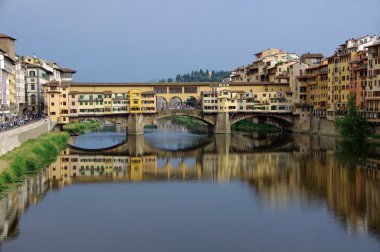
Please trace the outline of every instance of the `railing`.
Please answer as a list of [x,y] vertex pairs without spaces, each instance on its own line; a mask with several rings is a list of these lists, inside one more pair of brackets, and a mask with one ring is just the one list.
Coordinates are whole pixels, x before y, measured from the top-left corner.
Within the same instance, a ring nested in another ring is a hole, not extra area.
[[47,119],[47,117],[35,117],[37,118],[27,119],[29,120],[20,119],[10,122],[0,123],[0,132],[3,132],[17,128],[19,128],[23,126],[28,125],[35,122],[41,121]]

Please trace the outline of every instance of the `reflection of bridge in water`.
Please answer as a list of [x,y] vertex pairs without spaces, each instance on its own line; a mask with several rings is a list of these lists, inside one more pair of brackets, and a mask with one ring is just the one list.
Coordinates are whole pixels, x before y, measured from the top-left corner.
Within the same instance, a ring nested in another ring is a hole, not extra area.
[[[58,159],[36,177],[30,178],[17,190],[13,191],[0,200],[0,240],[17,235],[19,218],[27,206],[41,202],[49,188],[60,188],[68,184],[122,181],[124,182],[182,180],[205,180],[226,183],[232,180],[241,181],[248,184],[263,207],[279,208],[292,203],[295,196],[304,206],[319,204],[328,207],[339,222],[345,225],[348,230],[358,230],[358,232],[370,232],[380,237],[380,182],[379,159],[373,158],[367,160],[366,167],[358,166],[354,171],[335,158],[335,142],[327,137],[296,136],[294,140],[281,142],[275,139],[249,139],[252,137],[243,135],[236,141],[224,136],[209,139],[204,145],[176,152],[156,148],[145,141],[140,152],[141,137],[129,138],[128,142],[132,147],[126,147],[126,143],[106,152],[98,153],[70,148],[61,153]],[[246,150],[241,155],[237,152],[241,150]],[[274,148],[270,149],[272,143]]]
[[204,136],[196,145],[186,144],[180,146],[175,150],[165,149],[164,147],[156,146],[148,139],[141,135],[139,136],[128,136],[127,140],[116,145],[104,148],[96,149],[87,149],[70,145],[70,153],[75,154],[88,154],[88,155],[100,153],[104,155],[123,155],[140,156],[154,154],[167,157],[177,157],[196,156],[201,153],[215,153],[233,153],[237,152],[240,154],[265,151],[269,149],[276,152],[284,152],[292,151],[300,147],[295,145],[292,138],[281,135],[274,135],[270,137],[264,137],[262,138],[247,134],[238,134],[233,137],[229,135],[216,135]]

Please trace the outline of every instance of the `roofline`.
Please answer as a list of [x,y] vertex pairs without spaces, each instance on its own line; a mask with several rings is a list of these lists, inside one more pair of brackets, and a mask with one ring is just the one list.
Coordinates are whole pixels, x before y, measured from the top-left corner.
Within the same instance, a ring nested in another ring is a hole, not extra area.
[[136,83],[130,82],[121,83],[123,82],[108,83],[104,82],[103,83],[99,82],[70,82],[72,83],[67,83],[71,86],[122,86],[137,87],[141,87],[170,86],[209,86],[215,84],[227,84],[230,86],[248,86],[277,85],[289,86],[289,83],[284,83],[264,82],[227,82],[221,83],[223,82],[183,82],[161,83],[142,83],[134,82]]

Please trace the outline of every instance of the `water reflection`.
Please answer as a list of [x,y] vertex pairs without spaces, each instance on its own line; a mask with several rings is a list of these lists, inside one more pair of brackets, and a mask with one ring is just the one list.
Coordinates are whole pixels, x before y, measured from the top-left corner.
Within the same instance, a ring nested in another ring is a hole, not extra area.
[[[243,134],[228,136],[223,135],[195,137],[192,145],[180,146],[174,145],[169,148],[159,140],[159,135],[152,135],[128,137],[127,141],[117,147],[96,152],[79,148],[68,148],[48,167],[36,177],[28,180],[17,190],[8,194],[0,201],[0,239],[7,239],[17,236],[19,219],[26,207],[31,204],[36,204],[41,201],[48,190],[61,189],[72,184],[121,182],[128,183],[166,181],[208,181],[226,184],[236,181],[240,181],[249,186],[251,192],[257,200],[256,204],[263,209],[280,210],[296,203],[308,208],[313,209],[326,208],[349,233],[372,234],[380,238],[380,168],[379,149],[368,148],[368,158],[364,159],[352,166],[351,159],[342,159],[341,146],[333,139],[327,137],[309,136],[269,136],[265,138]],[[345,148],[343,155],[350,155]],[[185,134],[186,141],[190,141]]]

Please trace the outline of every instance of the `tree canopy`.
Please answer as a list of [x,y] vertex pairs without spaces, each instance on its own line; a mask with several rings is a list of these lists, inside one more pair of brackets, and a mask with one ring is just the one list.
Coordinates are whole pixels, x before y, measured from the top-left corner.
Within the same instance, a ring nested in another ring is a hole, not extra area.
[[[229,71],[211,71],[207,70],[205,71],[201,69],[198,71],[192,71],[191,73],[183,74],[177,74],[175,80],[177,82],[220,82],[222,81],[224,77],[228,76],[232,73]],[[169,78],[167,79],[163,79],[159,81],[161,82],[173,82],[173,78]]]

